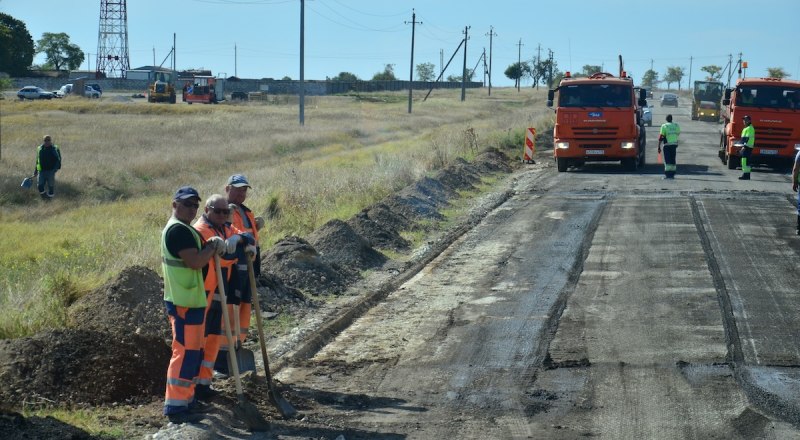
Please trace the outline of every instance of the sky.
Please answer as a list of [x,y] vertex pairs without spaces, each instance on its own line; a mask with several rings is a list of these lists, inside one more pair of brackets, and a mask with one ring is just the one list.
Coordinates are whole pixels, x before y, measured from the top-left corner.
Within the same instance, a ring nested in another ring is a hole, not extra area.
[[[546,58],[550,49],[560,71],[580,72],[584,65],[597,65],[614,74],[618,73],[618,54],[623,56],[626,71],[637,81],[651,66],[663,79],[668,67],[684,67],[686,74],[683,85],[706,76],[701,67],[715,64],[725,69],[730,59],[748,61],[746,76],[766,76],[767,68],[781,67],[795,79],[800,79],[800,0],[773,0],[763,3],[740,0],[673,0],[664,2],[621,0],[524,1],[516,0],[469,1],[439,0],[305,0],[305,80],[323,80],[345,71],[367,80],[391,63],[398,79],[408,80],[410,73],[413,10],[416,14],[413,64],[434,63],[436,73],[456,53],[444,75],[461,76],[463,50],[456,51],[468,26],[467,68],[479,66],[474,80],[483,81],[483,51],[492,63],[492,85],[498,87],[513,86],[513,81],[504,76],[505,69],[519,59]],[[168,57],[175,34],[177,69],[210,69],[215,76],[237,76],[241,78],[300,78],[300,22],[301,0],[132,0],[127,2],[128,43],[131,68],[162,63]],[[0,0],[0,11],[24,22],[35,42],[46,32],[63,32],[89,56],[80,69],[96,68],[101,0]],[[36,55],[34,64],[44,63],[44,55]]]

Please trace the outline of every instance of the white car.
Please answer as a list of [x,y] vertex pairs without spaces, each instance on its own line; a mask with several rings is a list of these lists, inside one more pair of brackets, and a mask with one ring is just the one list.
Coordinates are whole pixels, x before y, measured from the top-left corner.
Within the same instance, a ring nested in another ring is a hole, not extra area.
[[642,110],[642,123],[647,125],[648,126],[652,126],[652,112],[650,107],[645,106]]
[[25,86],[17,92],[17,97],[21,100],[27,99],[31,100],[38,99],[52,99],[53,95],[52,93],[43,89],[39,87],[33,86]]
[[102,93],[87,85],[85,86],[84,95],[85,97],[90,98],[96,99],[100,98],[101,94]]

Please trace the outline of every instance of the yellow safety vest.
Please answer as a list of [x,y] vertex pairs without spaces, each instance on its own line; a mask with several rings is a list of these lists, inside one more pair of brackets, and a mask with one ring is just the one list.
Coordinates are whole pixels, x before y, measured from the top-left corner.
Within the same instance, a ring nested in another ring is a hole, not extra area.
[[164,281],[164,300],[169,301],[177,306],[193,308],[206,307],[206,298],[202,270],[188,268],[181,258],[170,253],[166,245],[166,234],[170,227],[177,224],[190,230],[195,240],[198,249],[201,249],[201,238],[195,229],[172,216],[162,232],[161,242],[162,266]]

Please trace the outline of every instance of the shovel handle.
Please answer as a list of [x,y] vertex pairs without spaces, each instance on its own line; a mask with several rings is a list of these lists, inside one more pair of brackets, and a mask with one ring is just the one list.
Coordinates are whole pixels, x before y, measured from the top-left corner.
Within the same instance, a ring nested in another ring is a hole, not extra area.
[[260,302],[256,286],[255,278],[252,259],[248,256],[247,262],[249,282],[253,304],[255,311],[256,320],[261,351],[266,373],[265,374],[271,388],[272,385],[272,379],[268,359],[263,327],[263,319],[261,313]]
[[214,257],[215,268],[218,286],[218,290],[223,313],[223,319],[225,331],[228,342],[228,357],[235,380],[236,391],[238,396],[243,396],[243,392],[238,365],[234,351],[234,341],[232,335],[227,306],[227,302],[224,285],[224,280],[222,277],[219,255],[215,254]]

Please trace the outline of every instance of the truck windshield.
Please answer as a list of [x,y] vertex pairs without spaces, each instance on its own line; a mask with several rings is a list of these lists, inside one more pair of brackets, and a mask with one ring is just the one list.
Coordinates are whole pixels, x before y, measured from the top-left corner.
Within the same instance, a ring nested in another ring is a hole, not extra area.
[[611,84],[576,84],[559,87],[559,107],[632,107],[632,87],[630,86]]
[[745,106],[782,109],[796,109],[800,108],[800,88],[760,85],[755,85],[751,86],[744,86],[737,88],[735,104],[741,106]]

